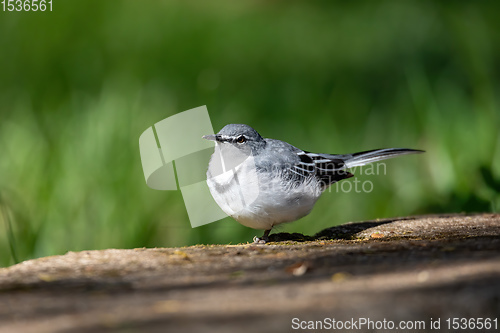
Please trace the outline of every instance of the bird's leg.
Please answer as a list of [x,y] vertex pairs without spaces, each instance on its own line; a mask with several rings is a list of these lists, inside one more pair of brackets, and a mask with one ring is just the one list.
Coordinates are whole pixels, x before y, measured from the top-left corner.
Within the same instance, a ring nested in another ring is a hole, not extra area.
[[267,229],[269,230],[266,230],[261,238],[259,238],[255,236],[253,239],[254,243],[260,244],[264,244],[268,242],[269,241],[269,237],[268,237],[271,230],[272,229]]

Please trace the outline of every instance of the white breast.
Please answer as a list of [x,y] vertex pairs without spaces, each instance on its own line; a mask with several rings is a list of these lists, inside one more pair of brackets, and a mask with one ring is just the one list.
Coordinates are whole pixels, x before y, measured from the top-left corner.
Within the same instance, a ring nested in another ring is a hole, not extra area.
[[207,183],[214,199],[224,212],[243,225],[257,229],[270,230],[273,226],[283,223],[294,221],[310,213],[314,205],[322,192],[314,179],[309,179],[299,184],[295,184],[283,181],[282,175],[278,172],[267,174],[257,173],[253,157],[251,155],[235,168],[216,175],[211,161],[207,175]]

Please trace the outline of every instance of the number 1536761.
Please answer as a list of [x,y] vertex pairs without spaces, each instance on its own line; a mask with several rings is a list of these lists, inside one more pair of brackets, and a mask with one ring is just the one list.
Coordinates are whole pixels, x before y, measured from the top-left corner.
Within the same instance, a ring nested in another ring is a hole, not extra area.
[[23,11],[25,12],[30,11],[52,11],[52,0],[47,1],[45,0],[4,0],[0,1],[1,7],[3,11],[11,11],[9,12],[16,11],[20,12]]

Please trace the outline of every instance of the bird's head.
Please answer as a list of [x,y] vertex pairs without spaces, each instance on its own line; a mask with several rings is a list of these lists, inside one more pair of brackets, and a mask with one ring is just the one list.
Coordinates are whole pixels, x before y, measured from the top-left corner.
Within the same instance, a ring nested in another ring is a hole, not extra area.
[[204,139],[214,141],[222,146],[229,144],[242,151],[252,152],[254,154],[258,153],[259,149],[261,149],[266,145],[265,141],[257,131],[248,125],[242,124],[228,124],[220,130],[217,134],[207,135],[203,136]]

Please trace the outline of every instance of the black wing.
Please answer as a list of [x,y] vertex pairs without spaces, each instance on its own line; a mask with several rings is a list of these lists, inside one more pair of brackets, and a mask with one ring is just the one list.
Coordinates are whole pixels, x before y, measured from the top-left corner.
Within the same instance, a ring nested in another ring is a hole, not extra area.
[[303,178],[307,177],[314,176],[324,184],[324,188],[338,181],[354,176],[346,170],[344,160],[337,158],[328,158],[319,154],[312,153],[305,151],[299,151],[297,154],[301,161],[291,166],[290,170],[297,177]]

